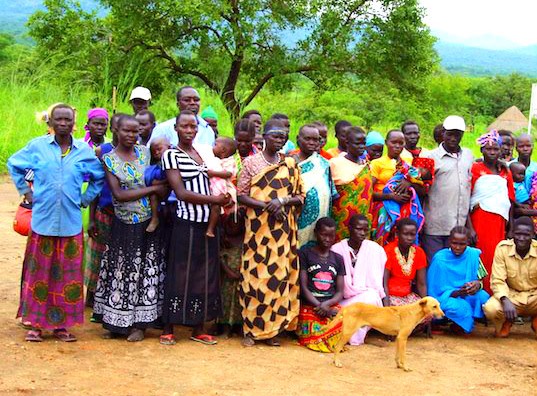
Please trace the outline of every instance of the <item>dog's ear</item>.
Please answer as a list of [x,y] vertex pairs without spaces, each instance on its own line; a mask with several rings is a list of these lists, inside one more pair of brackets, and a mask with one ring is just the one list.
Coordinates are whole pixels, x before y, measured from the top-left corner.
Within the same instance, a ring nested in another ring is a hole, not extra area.
[[422,307],[425,307],[427,304],[427,300],[424,298],[423,298],[419,301],[419,305]]

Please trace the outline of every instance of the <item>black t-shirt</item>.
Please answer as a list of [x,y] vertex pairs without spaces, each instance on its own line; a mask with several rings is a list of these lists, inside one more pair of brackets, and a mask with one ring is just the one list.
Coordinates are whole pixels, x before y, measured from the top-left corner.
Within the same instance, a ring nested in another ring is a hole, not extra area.
[[330,251],[328,257],[321,257],[314,251],[312,247],[305,247],[300,249],[298,253],[299,257],[301,270],[306,271],[308,278],[308,288],[319,301],[325,301],[333,297],[336,292],[336,282],[337,276],[344,276],[346,273],[343,258],[340,254]]

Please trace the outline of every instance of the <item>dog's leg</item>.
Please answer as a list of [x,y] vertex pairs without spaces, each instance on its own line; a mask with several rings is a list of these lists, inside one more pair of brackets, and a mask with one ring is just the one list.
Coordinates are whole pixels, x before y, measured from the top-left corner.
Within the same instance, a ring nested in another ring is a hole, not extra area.
[[411,334],[408,332],[400,332],[396,339],[396,363],[398,368],[402,368],[405,371],[412,371],[406,365],[406,347],[408,336]]
[[344,349],[346,344],[348,340],[345,336],[343,331],[341,334],[341,336],[339,341],[336,345],[334,349],[334,358],[333,362],[336,367],[341,368],[342,364],[340,360],[339,361],[339,356],[340,352]]

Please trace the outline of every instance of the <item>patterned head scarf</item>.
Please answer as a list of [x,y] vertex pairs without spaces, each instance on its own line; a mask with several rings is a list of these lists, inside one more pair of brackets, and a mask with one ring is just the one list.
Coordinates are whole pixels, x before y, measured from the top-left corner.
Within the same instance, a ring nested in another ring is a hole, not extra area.
[[482,135],[476,140],[477,144],[481,147],[484,147],[488,145],[499,144],[497,145],[501,146],[502,142],[501,136],[498,134],[497,130],[491,130],[491,131]]

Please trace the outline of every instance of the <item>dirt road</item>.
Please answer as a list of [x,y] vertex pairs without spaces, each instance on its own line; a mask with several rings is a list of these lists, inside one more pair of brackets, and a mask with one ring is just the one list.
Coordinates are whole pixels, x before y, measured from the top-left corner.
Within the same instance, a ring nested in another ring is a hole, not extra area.
[[405,373],[395,368],[393,344],[383,348],[367,345],[352,348],[341,357],[345,368],[338,369],[331,365],[331,356],[309,351],[286,339],[280,348],[261,346],[244,349],[237,338],[220,341],[217,346],[205,346],[189,341],[187,329],[180,329],[178,345],[171,347],[158,345],[158,332],[150,331],[143,342],[134,344],[121,340],[101,340],[101,327],[88,322],[74,331],[79,338],[77,343],[65,344],[48,337],[42,344],[31,344],[23,342],[24,332],[15,319],[21,268],[25,239],[12,231],[11,224],[19,198],[11,183],[0,183],[0,394],[5,395],[229,395],[300,395],[446,395],[461,394],[484,395],[536,395],[537,343],[528,325],[514,326],[512,336],[506,340],[497,340],[491,337],[492,329],[478,326],[476,333],[469,338],[436,335],[434,339],[411,338],[408,344],[408,361],[413,372]]

